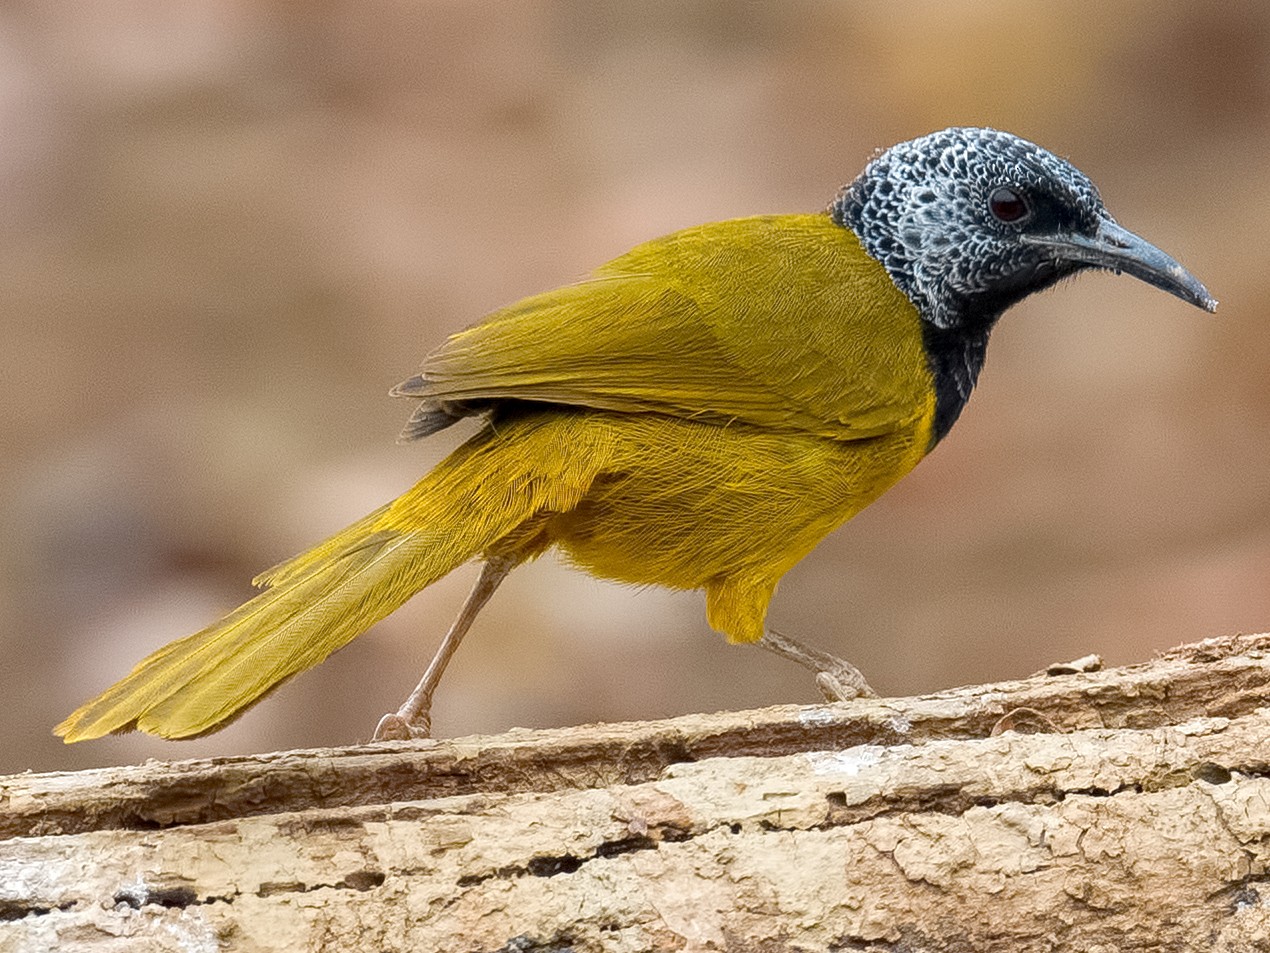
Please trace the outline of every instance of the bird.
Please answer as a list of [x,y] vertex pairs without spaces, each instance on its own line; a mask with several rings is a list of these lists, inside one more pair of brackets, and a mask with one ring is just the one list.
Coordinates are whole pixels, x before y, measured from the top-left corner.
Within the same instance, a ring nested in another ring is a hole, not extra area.
[[819,212],[751,216],[687,228],[642,244],[575,283],[526,298],[451,336],[391,393],[415,402],[402,438],[424,439],[466,418],[478,418],[478,430],[405,493],[309,550],[257,576],[260,593],[207,628],[161,647],[54,729],[68,743],[134,729],[172,739],[200,736],[221,728],[286,680],[322,661],[421,590],[466,563],[480,562],[479,577],[418,685],[374,730],[378,741],[429,736],[432,698],[446,666],[477,615],[510,571],[554,548],[579,569],[618,582],[703,591],[708,624],[732,643],[756,643],[811,668],[827,698],[846,699],[875,694],[854,665],[770,629],[765,618],[779,579],[823,539],[890,488],[944,439],[963,411],[983,367],[989,336],[1002,313],[1027,296],[1089,269],[1128,274],[1211,313],[1218,305],[1202,283],[1163,251],[1116,223],[1092,181],[1070,162],[1023,138],[989,128],[951,127],[882,150]]

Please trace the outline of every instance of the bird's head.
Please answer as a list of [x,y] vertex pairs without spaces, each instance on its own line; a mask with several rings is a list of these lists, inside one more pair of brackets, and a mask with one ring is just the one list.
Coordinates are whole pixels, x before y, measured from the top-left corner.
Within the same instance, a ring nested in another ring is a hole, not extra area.
[[1095,268],[1127,273],[1211,312],[1218,305],[1202,284],[1166,253],[1118,225],[1107,211],[1094,184],[1074,166],[1037,145],[1007,133],[982,128],[954,127],[894,146],[874,158],[830,207],[835,219],[855,232],[870,255],[882,263],[925,320],[941,328],[990,324],[1010,305],[1082,269]]

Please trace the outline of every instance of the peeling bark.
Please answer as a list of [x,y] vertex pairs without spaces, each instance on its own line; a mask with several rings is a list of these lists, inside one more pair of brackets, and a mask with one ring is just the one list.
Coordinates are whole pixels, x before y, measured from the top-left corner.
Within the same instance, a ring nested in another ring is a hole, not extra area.
[[420,743],[398,743],[0,779],[0,951],[356,950],[591,951],[696,950],[917,951],[1270,951],[1270,699],[1270,636],[1242,636],[1183,647],[1144,665],[1099,672],[1072,672],[915,698],[731,713]]

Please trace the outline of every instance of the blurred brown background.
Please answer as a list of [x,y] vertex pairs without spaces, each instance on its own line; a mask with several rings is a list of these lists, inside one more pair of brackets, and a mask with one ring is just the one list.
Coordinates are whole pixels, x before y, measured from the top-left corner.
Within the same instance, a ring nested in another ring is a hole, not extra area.
[[[1186,640],[1270,627],[1270,288],[1266,231],[1270,200],[1270,4],[1230,3],[785,2],[600,0],[401,3],[129,2],[67,5],[16,1],[0,9],[0,449],[1,772],[356,742],[411,688],[474,577],[470,568],[425,593],[325,665],[291,683],[222,734],[183,745],[132,736],[65,748],[49,732],[61,716],[163,642],[201,626],[250,595],[250,576],[401,492],[460,436],[400,447],[393,441],[410,408],[385,396],[443,336],[507,301],[575,278],[641,240],[693,223],[758,212],[820,209],[880,146],[955,123],[1005,127],[1070,157],[1099,184],[1114,215],[1188,264],[1223,303],[1213,318],[1126,277],[1088,276],[1017,307],[999,327],[980,389],[952,436],[913,475],[786,577],[771,612],[774,625],[853,659],[882,691],[902,694],[1022,674],[1094,650],[1118,664]],[[706,627],[700,595],[627,590],[566,570],[549,558],[515,574],[478,623],[437,699],[435,729],[444,735],[816,700],[806,674],[757,650],[728,647]]]

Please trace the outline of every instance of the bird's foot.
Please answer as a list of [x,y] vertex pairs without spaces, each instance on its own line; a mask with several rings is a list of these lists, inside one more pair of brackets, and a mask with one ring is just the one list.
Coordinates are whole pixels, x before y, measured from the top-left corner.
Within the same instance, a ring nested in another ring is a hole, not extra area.
[[831,702],[848,701],[857,698],[869,698],[878,697],[878,693],[870,687],[856,667],[841,659],[836,659],[837,665],[831,670],[822,669],[816,672],[815,677],[816,684],[825,700]]
[[832,702],[846,701],[863,697],[878,697],[878,693],[871,688],[858,669],[846,660],[810,647],[772,630],[768,630],[758,644],[781,656],[804,666],[814,672],[817,686],[826,700]]
[[402,741],[425,739],[431,737],[431,728],[430,717],[426,711],[413,720],[398,712],[383,715],[375,730],[372,740],[377,741],[397,740]]

